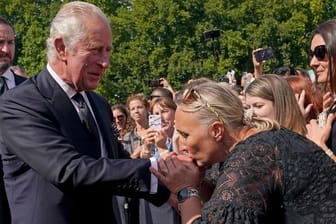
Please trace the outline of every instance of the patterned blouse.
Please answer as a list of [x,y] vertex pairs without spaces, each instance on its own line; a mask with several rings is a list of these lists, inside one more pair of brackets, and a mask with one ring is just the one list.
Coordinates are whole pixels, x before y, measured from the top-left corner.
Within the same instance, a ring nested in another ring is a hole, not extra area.
[[135,148],[139,145],[141,138],[136,132],[136,131],[135,127],[133,130],[125,134],[124,138],[122,142],[123,145],[125,150],[129,152],[131,154],[133,153]]
[[192,223],[229,223],[235,224],[270,223],[274,224],[287,223],[298,223],[302,224],[309,223],[336,223],[336,164],[319,147],[302,136],[286,129],[258,133],[237,144],[225,162],[212,167],[208,176],[210,180],[216,187],[209,201],[204,204],[202,211],[202,217]]

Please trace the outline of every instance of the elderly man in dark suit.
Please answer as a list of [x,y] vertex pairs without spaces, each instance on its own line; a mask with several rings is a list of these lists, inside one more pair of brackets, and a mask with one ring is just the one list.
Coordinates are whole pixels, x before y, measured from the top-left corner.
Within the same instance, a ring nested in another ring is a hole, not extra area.
[[[15,34],[13,25],[9,21],[4,18],[0,17],[0,96],[6,91],[14,87],[24,81],[25,79],[15,74],[10,68],[13,63],[15,52]],[[6,195],[4,185],[3,178],[2,163],[0,158],[0,224],[10,224],[10,214]]]
[[0,139],[7,147],[0,149],[3,159],[4,178],[13,224],[51,224],[90,223],[109,224],[117,222],[113,214],[112,195],[123,195],[133,197],[143,197],[159,206],[168,200],[170,192],[164,188],[158,187],[157,180],[149,173],[149,167],[156,165],[156,159],[130,160],[125,152],[113,133],[112,124],[112,115],[109,104],[104,98],[93,92],[109,65],[109,59],[112,48],[112,36],[108,18],[99,8],[89,3],[76,1],[65,4],[53,19],[47,44],[48,65],[43,71],[1,97],[0,102]]

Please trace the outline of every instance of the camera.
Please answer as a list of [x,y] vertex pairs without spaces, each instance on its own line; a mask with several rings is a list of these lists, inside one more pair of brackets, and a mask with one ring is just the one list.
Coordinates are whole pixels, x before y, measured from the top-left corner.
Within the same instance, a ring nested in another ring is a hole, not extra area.
[[212,39],[217,38],[221,35],[221,31],[218,29],[214,29],[216,30],[212,30],[204,32],[204,35],[205,39]]
[[272,48],[270,47],[266,47],[268,48],[264,48],[255,52],[254,54],[257,62],[260,62],[274,57],[274,52]]
[[162,86],[164,85],[160,84],[160,80],[158,79],[156,80],[149,80],[148,82],[148,86],[151,87],[164,87]]

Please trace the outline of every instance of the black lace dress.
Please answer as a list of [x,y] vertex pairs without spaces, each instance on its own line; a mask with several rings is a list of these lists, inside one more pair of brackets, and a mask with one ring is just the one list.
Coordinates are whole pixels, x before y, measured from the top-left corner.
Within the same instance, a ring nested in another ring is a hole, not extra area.
[[226,161],[222,165],[213,166],[218,169],[211,169],[212,173],[208,175],[216,185],[210,200],[204,204],[202,211],[202,217],[192,223],[242,223],[246,224],[253,223],[296,223],[300,224],[311,223],[336,223],[336,164],[318,147],[304,137],[286,129],[272,131],[264,132],[252,136],[236,145]]

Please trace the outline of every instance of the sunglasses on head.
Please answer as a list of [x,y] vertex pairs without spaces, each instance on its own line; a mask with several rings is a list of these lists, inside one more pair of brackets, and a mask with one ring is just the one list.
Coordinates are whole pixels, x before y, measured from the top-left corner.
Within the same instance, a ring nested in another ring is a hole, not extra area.
[[310,49],[309,56],[311,61],[314,56],[320,61],[323,60],[325,57],[326,52],[327,54],[326,46],[324,45],[318,45],[320,46],[316,46],[312,52]]
[[200,100],[200,101],[203,105],[203,106],[214,114],[215,114],[218,120],[224,122],[223,120],[224,120],[223,118],[217,110],[207,102],[204,100],[202,98],[200,94],[197,90],[192,88],[184,92],[183,103],[186,104],[190,104],[196,101]]

